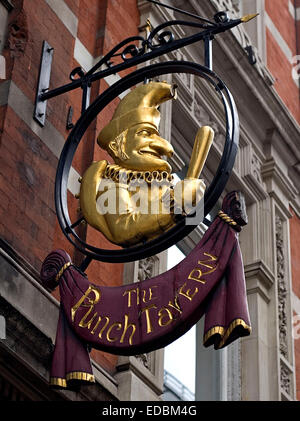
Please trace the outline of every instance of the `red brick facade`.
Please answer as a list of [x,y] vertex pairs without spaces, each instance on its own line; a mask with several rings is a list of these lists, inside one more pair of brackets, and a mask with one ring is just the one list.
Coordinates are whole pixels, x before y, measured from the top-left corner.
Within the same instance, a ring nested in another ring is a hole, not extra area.
[[299,39],[299,27],[300,21],[296,22],[289,9],[289,1],[273,0],[268,0],[265,2],[266,8],[266,12],[290,50],[291,57],[287,57],[282,50],[275,36],[268,27],[266,28],[267,60],[267,65],[275,80],[274,86],[277,92],[295,119],[300,122],[299,82],[294,82],[292,75],[292,70],[296,63],[291,63],[291,59],[300,53]]
[[[58,159],[29,126],[30,122],[24,122],[10,105],[3,105],[0,109],[0,130],[1,135],[0,152],[0,206],[1,212],[0,235],[38,271],[46,255],[55,248],[63,248],[69,252],[74,261],[80,262],[82,259],[62,234],[56,219],[54,200],[54,182]],[[45,39],[54,49],[50,88],[54,88],[68,82],[68,77],[71,70],[80,65],[74,58],[74,48],[76,39],[45,0],[14,0],[14,9],[9,16],[7,40],[3,53],[7,64],[6,74],[7,80],[16,85],[33,105],[35,100],[35,95],[39,70],[42,43]],[[78,20],[77,38],[94,58],[103,55],[124,38],[138,33],[139,17],[136,0],[114,1],[66,0],[66,3]],[[68,109],[72,105],[74,122],[79,118],[81,109],[81,89],[48,100],[47,120],[66,140],[69,133],[66,127]],[[81,175],[92,160],[107,159],[109,158],[95,146],[95,139],[100,129],[111,116],[113,103],[105,111],[89,128],[77,152],[72,165]],[[123,265],[114,265],[93,261],[88,270],[89,277],[96,283],[115,285],[122,283]],[[116,357],[93,350],[91,357],[110,372],[114,371]],[[94,83],[91,94],[91,102],[109,86],[104,82]],[[78,210],[78,203],[68,191],[71,217],[76,217]],[[88,242],[100,242],[89,228],[86,233]],[[112,245],[102,238],[101,247],[108,248]],[[123,26],[120,22],[127,22]]]

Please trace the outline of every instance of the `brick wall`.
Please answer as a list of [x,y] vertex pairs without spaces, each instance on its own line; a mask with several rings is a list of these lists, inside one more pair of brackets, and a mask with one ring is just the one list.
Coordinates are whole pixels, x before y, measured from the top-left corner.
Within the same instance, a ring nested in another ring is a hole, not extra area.
[[[96,58],[108,52],[114,45],[130,35],[137,34],[139,21],[136,0],[119,1],[115,0],[103,0],[99,1],[83,0],[13,0],[14,9],[9,16],[7,39],[3,53],[6,59],[6,80],[0,82],[0,92],[4,92],[0,104],[0,208],[1,212],[0,227],[0,235],[5,240],[38,271],[46,255],[55,248],[64,248],[78,264],[82,258],[74,249],[60,231],[56,217],[54,203],[54,182],[60,147],[52,148],[45,141],[50,125],[52,132],[58,133],[49,142],[54,144],[58,138],[66,140],[70,132],[65,128],[69,106],[73,107],[73,123],[79,118],[81,106],[81,90],[74,91],[52,99],[48,101],[46,126],[42,129],[33,121],[32,116],[39,70],[42,43],[45,39],[54,49],[50,88],[57,87],[69,82],[69,73],[80,64],[74,50],[79,46],[87,57]],[[101,127],[110,119],[115,104],[110,104],[101,115],[89,127],[79,147],[72,165],[80,175],[93,160],[108,159],[108,156],[95,145],[95,139]],[[118,285],[122,283],[123,265],[115,265],[93,261],[87,271],[90,280],[97,284]],[[92,357],[109,371],[113,372],[117,357],[93,350]],[[109,243],[93,230],[80,227],[81,231],[86,235],[87,241],[103,248],[112,247]],[[94,83],[91,94],[91,102],[109,86],[105,81]],[[69,191],[70,217],[75,219],[78,214],[78,202]],[[58,298],[58,291],[53,294]]]
[[[291,253],[292,284],[293,292],[298,299],[300,299],[300,219],[294,211],[290,209],[292,216],[290,220],[290,231]],[[299,323],[298,318],[300,314],[297,314],[294,310],[294,315],[296,317],[294,325],[294,329],[296,329],[298,334],[294,338],[295,355],[296,375],[297,399],[300,400],[300,338],[298,338],[299,330]]]
[[296,21],[294,12],[295,8],[299,7],[298,3],[293,0],[266,0],[265,4],[267,16],[266,23],[267,65],[275,79],[274,87],[281,98],[295,119],[300,123],[299,81],[294,81],[292,74],[292,70],[295,65],[292,61],[293,57],[300,53],[299,40],[299,28],[300,20]]

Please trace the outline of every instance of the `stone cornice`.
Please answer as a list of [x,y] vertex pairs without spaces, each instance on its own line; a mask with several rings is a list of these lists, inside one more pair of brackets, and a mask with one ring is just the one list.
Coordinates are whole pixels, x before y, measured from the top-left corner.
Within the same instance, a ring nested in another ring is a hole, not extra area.
[[247,286],[247,294],[257,293],[268,303],[270,302],[269,291],[272,287],[274,283],[275,278],[272,272],[262,260],[259,260],[252,263],[244,265],[244,268]]
[[119,362],[117,368],[118,372],[130,370],[131,371],[146,384],[158,395],[162,395],[163,391],[163,386],[156,376],[151,373],[151,371],[144,367],[142,363],[134,356],[125,357],[120,355]]
[[267,290],[268,290],[273,286],[274,282],[274,275],[272,272],[265,263],[261,260],[258,260],[254,262],[249,264],[245,264],[245,273],[247,278],[258,277],[259,279]]
[[[264,163],[261,170],[261,174],[264,180],[272,179],[281,190],[283,192],[284,196],[298,208],[296,199],[299,194],[299,192],[294,185],[290,179],[281,169],[277,164],[273,158],[271,158]],[[270,196],[278,196],[273,188],[269,192]],[[288,217],[292,216],[288,212]]]

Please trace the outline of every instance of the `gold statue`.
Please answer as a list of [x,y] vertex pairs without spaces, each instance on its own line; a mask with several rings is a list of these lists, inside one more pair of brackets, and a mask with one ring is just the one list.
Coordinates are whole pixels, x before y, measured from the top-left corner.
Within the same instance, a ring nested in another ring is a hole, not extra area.
[[198,130],[186,179],[179,181],[174,187],[171,167],[166,158],[173,155],[173,146],[166,140],[161,138],[158,130],[160,119],[159,105],[168,100],[176,98],[176,88],[164,82],[151,82],[137,87],[124,97],[117,107],[111,121],[101,131],[97,140],[100,147],[106,150],[114,160],[114,164],[110,164],[106,161],[94,162],[87,170],[81,179],[80,200],[80,206],[86,222],[103,233],[109,241],[124,247],[137,244],[155,238],[176,224],[176,213],[183,213],[188,214],[191,208],[203,197],[205,189],[204,181],[199,178],[213,140],[213,132],[211,128],[206,126]]

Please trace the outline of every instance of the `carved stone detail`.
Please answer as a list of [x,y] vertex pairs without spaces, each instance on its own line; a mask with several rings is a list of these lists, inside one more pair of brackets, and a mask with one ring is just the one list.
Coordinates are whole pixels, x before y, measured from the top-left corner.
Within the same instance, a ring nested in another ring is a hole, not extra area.
[[151,369],[150,364],[151,363],[150,359],[150,355],[145,353],[144,354],[140,354],[135,356],[144,366],[146,368],[149,370]]
[[253,153],[251,159],[251,172],[254,177],[258,183],[262,184],[263,183],[261,175],[261,163],[257,156]]
[[241,11],[241,0],[232,0],[232,6],[234,10],[235,10],[238,15],[240,15]]
[[138,281],[143,281],[150,278],[154,276],[158,273],[156,269],[157,269],[157,265],[159,264],[159,260],[157,256],[150,256],[150,257],[140,260],[138,266]]
[[283,222],[281,218],[277,215],[275,220],[276,228],[276,250],[277,272],[277,279],[278,301],[279,332],[279,341],[280,353],[288,360],[287,325],[287,293],[286,276],[285,258],[284,253]]
[[262,176],[262,163],[260,159],[250,144],[246,144],[245,146],[239,149],[240,153],[241,165],[241,174],[244,180],[248,185],[251,190],[259,200],[265,200],[267,196],[267,193],[265,189],[265,185]]
[[292,390],[291,373],[290,369],[281,361],[280,366],[280,382],[282,390],[284,390],[290,397],[292,394]]
[[212,0],[212,1],[218,9],[222,11],[225,10],[227,11],[229,15],[232,19],[240,17],[241,10],[240,5],[240,0]]

